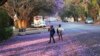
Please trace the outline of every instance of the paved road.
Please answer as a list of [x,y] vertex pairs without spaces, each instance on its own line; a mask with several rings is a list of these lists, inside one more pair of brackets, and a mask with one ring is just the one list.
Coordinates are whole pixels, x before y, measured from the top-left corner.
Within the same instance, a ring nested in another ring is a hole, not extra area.
[[100,26],[97,26],[89,24],[85,25],[87,24],[70,23],[55,22],[51,22],[51,25],[52,23],[55,27],[56,28],[58,24],[62,24],[62,26],[64,29],[63,36],[64,40],[63,41],[59,41],[58,38],[57,34],[55,34],[56,43],[54,43],[48,44],[49,37],[49,33],[46,31],[44,31],[40,34],[34,34],[22,36],[16,36],[1,44],[0,45],[0,56],[100,56],[100,41],[99,43],[100,39]]

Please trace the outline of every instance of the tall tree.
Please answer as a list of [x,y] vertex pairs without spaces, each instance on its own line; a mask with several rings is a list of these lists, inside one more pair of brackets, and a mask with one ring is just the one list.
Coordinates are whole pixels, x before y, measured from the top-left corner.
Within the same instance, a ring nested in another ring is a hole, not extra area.
[[88,4],[88,11],[91,17],[93,17],[95,23],[97,21],[98,9],[99,8],[98,5],[97,0],[90,0],[90,2]]
[[39,15],[45,15],[43,16],[48,15],[53,15],[58,12],[59,12],[59,11],[63,6],[63,0],[8,0],[6,4],[4,4],[3,8],[5,8],[10,16],[11,16],[13,19],[15,14],[16,14],[19,20],[20,19],[24,19],[28,21],[30,21],[30,18],[31,20],[34,16]]
[[[60,10],[63,6],[63,0],[8,0],[6,4],[5,3],[4,7],[8,12],[11,17],[13,17],[15,14],[16,13],[19,18],[23,18],[26,19],[30,18],[35,15],[42,14],[40,12],[42,11],[46,13],[48,15],[54,14],[55,13]],[[12,12],[12,13],[11,14],[11,12]]]

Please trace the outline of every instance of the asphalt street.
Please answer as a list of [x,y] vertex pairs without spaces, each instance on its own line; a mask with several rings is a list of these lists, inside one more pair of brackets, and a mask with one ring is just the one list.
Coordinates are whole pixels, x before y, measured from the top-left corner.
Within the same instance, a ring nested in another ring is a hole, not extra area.
[[63,34],[63,39],[64,39],[63,41],[59,40],[58,41],[58,37],[56,33],[55,36],[56,37],[54,37],[56,41],[56,43],[52,43],[48,44],[49,38],[49,31],[48,33],[47,29],[41,31],[41,33],[37,34],[32,34],[20,36],[15,36],[10,39],[9,40],[4,42],[0,44],[0,56],[100,56],[100,27],[99,25],[87,24],[79,23],[75,23],[59,22],[50,22],[51,25],[54,25],[55,29],[55,31],[59,23],[60,24],[61,24],[64,29]]

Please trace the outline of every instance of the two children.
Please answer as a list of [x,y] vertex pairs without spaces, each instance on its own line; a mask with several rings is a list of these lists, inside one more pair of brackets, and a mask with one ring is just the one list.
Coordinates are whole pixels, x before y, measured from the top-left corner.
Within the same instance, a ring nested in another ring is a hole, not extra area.
[[[51,43],[51,38],[55,44],[54,33],[55,35],[55,30],[52,24],[48,30],[50,33],[50,38],[49,43]],[[59,40],[63,40],[62,35],[62,31],[64,30],[61,26],[61,25],[60,23],[57,29],[57,33],[59,38]]]

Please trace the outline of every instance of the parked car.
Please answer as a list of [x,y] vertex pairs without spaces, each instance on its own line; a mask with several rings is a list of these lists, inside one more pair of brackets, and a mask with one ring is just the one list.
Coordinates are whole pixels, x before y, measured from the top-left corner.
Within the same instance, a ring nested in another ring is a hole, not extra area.
[[34,16],[33,23],[30,25],[33,27],[42,27],[46,26],[46,24],[44,20],[43,21],[43,16]]
[[74,22],[74,18],[72,17],[65,17],[63,21],[66,22]]
[[42,21],[37,24],[32,23],[31,26],[36,27],[45,27],[46,25],[45,21]]
[[94,18],[88,17],[87,16],[85,23],[88,23],[89,24],[94,22],[93,19]]
[[68,22],[68,17],[65,17],[63,20],[63,22]]

